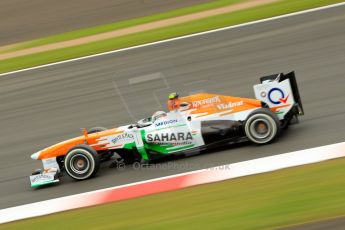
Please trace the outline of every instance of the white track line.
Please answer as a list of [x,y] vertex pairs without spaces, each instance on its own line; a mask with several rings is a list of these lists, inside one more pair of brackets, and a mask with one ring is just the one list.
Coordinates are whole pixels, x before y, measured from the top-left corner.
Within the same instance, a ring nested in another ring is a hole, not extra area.
[[339,3],[325,6],[306,10],[287,14],[273,17],[254,21],[236,25],[202,32],[192,34],[174,38],[164,40],[145,44],[116,50],[101,53],[72,59],[67,60],[48,64],[38,66],[24,69],[0,74],[0,77],[3,76],[33,70],[42,68],[61,64],[80,60],[97,57],[110,54],[127,51],[130,50],[150,46],[165,43],[192,37],[218,32],[232,29],[261,23],[275,20],[289,17],[304,14],[323,10],[337,7],[345,5],[345,1],[341,3]]

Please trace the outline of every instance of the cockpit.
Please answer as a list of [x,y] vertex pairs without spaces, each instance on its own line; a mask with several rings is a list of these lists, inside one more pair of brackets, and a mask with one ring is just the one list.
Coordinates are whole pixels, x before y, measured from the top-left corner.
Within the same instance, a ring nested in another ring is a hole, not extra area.
[[163,111],[159,111],[155,112],[152,116],[152,117],[145,118],[138,121],[137,123],[137,127],[140,128],[146,127],[151,125],[156,121],[167,117],[167,113]]

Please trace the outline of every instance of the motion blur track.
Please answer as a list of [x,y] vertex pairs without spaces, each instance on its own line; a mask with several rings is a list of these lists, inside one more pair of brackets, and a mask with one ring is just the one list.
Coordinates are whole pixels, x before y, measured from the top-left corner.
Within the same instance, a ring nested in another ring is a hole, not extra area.
[[[0,209],[8,207],[118,185],[204,168],[344,141],[345,131],[345,99],[344,95],[345,75],[345,29],[345,6],[337,7],[257,24],[135,49],[66,63],[4,76],[0,76],[0,121],[1,127],[0,150]],[[249,144],[221,149],[215,152],[162,163],[166,165],[175,163],[175,167],[148,168],[140,170],[129,168],[122,170],[103,168],[96,178],[81,182],[74,182],[65,175],[59,185],[36,190],[30,189],[28,177],[33,169],[41,167],[40,162],[31,160],[30,154],[56,142],[79,135],[81,127],[105,126],[110,127],[131,123],[133,119],[150,116],[153,111],[163,109],[157,104],[158,100],[163,106],[168,92],[179,91],[182,95],[200,90],[222,94],[236,95],[244,97],[254,97],[252,87],[261,75],[296,70],[301,94],[306,114],[298,125],[291,126],[275,143],[264,146]],[[139,83],[144,79],[157,79]],[[188,164],[194,167],[182,167]],[[131,112],[127,113],[127,106]]]
[[58,1],[52,0],[37,0],[33,1],[13,0],[1,0],[0,3],[0,45],[5,45],[17,42],[25,41],[42,37],[75,30],[85,28],[111,23],[150,15],[207,2],[211,0],[168,0],[164,1],[150,0],[118,0],[114,1],[104,0],[75,0],[71,1],[67,0],[62,0]]

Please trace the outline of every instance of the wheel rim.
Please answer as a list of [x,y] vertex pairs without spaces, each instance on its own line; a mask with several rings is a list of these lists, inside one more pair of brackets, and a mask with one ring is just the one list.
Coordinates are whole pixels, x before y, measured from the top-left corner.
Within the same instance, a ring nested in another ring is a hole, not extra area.
[[72,156],[70,160],[70,167],[73,172],[77,174],[83,174],[87,172],[90,168],[90,162],[89,158],[82,154],[77,154],[73,156]]
[[276,136],[278,129],[277,130],[277,125],[275,121],[270,115],[262,113],[258,113],[253,115],[249,117],[245,124],[245,132],[248,139],[255,143],[260,144],[264,144],[270,142]]
[[250,125],[250,131],[253,136],[254,137],[258,139],[264,139],[268,137],[271,133],[271,126],[269,122],[265,119],[255,119]]

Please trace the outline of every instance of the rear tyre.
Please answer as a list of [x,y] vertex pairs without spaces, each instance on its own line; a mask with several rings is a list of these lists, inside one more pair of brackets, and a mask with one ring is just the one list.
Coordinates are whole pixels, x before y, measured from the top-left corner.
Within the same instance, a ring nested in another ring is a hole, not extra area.
[[66,171],[69,176],[76,180],[84,180],[92,177],[96,174],[100,167],[100,160],[98,155],[96,151],[87,145],[78,145],[70,149],[65,158],[64,162],[64,166]]
[[103,127],[92,127],[94,128],[90,128],[87,132],[89,134],[95,133],[107,130],[107,128]]
[[278,135],[280,131],[280,122],[277,116],[271,111],[268,109],[263,108],[256,110],[250,114],[245,123],[244,127],[245,133],[248,139],[253,142],[257,144],[266,144],[272,142]]

